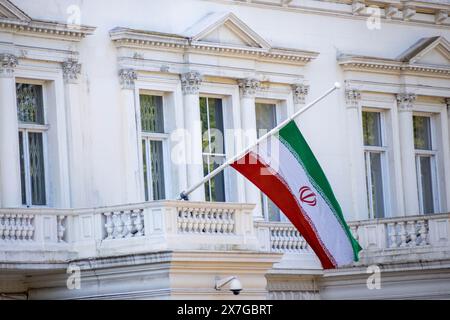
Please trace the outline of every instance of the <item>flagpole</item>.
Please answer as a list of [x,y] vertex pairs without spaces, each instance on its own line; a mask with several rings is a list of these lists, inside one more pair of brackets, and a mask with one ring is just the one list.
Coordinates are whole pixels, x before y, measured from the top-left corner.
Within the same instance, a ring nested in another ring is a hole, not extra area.
[[187,189],[181,192],[179,196],[178,200],[188,200],[188,195],[218,174],[228,166],[241,158],[252,149],[256,146],[262,141],[273,135],[279,131],[283,127],[298,116],[303,113],[323,99],[335,90],[341,88],[340,82],[336,82],[333,87],[328,90],[321,96],[316,99],[304,107],[293,114],[261,137],[253,144],[247,147],[242,151],[234,156],[212,171],[201,180]]

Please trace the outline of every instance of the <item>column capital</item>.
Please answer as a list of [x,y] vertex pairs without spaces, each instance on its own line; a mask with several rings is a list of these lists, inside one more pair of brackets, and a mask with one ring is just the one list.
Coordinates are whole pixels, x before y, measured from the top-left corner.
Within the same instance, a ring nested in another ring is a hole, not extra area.
[[14,70],[18,63],[18,60],[16,56],[12,54],[6,53],[0,53],[0,77],[12,77],[14,72]]
[[78,76],[81,72],[81,65],[77,60],[73,59],[68,59],[70,60],[67,60],[62,63],[63,75],[66,84],[67,83],[76,83],[78,79]]
[[447,106],[447,111],[450,112],[450,98],[445,98],[445,102]]
[[346,103],[348,108],[354,108],[358,107],[361,99],[361,93],[359,90],[352,88],[347,88],[345,91],[345,95]]
[[137,74],[135,70],[131,69],[121,69],[119,72],[119,78],[122,89],[134,89],[135,81],[136,79],[137,81]]
[[296,104],[304,104],[306,96],[308,95],[310,86],[305,84],[292,84],[291,87],[293,92],[294,102]]
[[402,112],[412,112],[414,102],[416,99],[417,95],[413,93],[400,93],[396,95],[397,104],[398,106],[398,110]]
[[255,96],[256,92],[260,87],[260,81],[256,79],[252,78],[247,78],[243,79],[238,79],[237,81],[240,89],[240,93],[242,97],[246,97],[251,98]]
[[190,71],[180,75],[181,84],[183,93],[185,95],[194,95],[199,93],[200,86],[202,82],[202,76],[199,72],[195,71]]

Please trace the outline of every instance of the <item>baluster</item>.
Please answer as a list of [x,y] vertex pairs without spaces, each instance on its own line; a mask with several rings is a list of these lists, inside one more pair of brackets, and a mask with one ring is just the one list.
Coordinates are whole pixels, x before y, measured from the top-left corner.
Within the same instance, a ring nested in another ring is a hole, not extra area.
[[121,220],[122,220],[124,226],[122,236],[124,238],[129,238],[133,236],[132,231],[133,225],[132,227],[131,215],[133,211],[132,210],[130,211],[122,212],[121,216]]
[[121,238],[123,237],[124,225],[122,218],[122,216],[123,212],[114,212],[113,214],[113,218],[115,218],[114,223],[115,234],[114,237],[117,238]]
[[28,240],[27,236],[28,228],[28,224],[29,216],[30,215],[27,214],[23,215],[22,225],[21,234],[22,241],[26,241]]
[[17,215],[13,214],[10,217],[10,239],[14,241],[15,239],[16,241],[16,219]]
[[35,228],[34,223],[34,218],[36,218],[32,215],[30,215],[28,220],[27,229],[27,238],[29,241],[33,241],[34,239]]
[[356,225],[351,225],[350,228],[351,232],[353,236],[356,241],[359,241],[358,226]]
[[398,246],[397,241],[397,234],[396,225],[394,222],[390,222],[387,224],[388,228],[388,232],[390,240],[390,245],[388,245],[388,248],[395,248]]
[[181,228],[180,232],[185,232],[187,227],[187,222],[188,208],[183,208],[183,211],[179,214],[181,214]]
[[235,232],[235,210],[232,210],[230,214],[230,220],[229,229],[229,233],[230,233],[234,234]]
[[216,233],[217,231],[217,213],[215,209],[212,209],[211,212],[211,231],[212,233]]
[[135,216],[134,225],[136,229],[135,237],[140,236],[144,235],[143,234],[144,225],[142,221],[144,220],[142,218],[143,212],[142,208],[141,210],[138,210],[136,214],[135,212]]
[[21,239],[22,231],[22,223],[23,215],[18,215],[16,216],[16,220],[15,237],[17,241],[23,240]]
[[199,233],[203,234],[206,231],[205,228],[206,219],[205,218],[206,213],[203,210],[199,216],[199,220],[198,229]]
[[409,246],[413,247],[417,245],[416,240],[417,236],[416,231],[416,221],[412,221],[412,220],[407,222],[407,227],[408,225],[407,231],[408,229],[408,235],[410,239]]
[[398,223],[400,227],[400,236],[401,242],[400,247],[405,247],[407,245],[406,241],[407,237],[406,224],[406,222],[402,221]]
[[4,214],[1,214],[0,212],[0,241],[3,240],[5,230],[4,219]]
[[63,224],[66,217],[62,215],[58,215],[57,218],[58,222],[57,223],[57,230],[58,242],[63,242],[64,240],[64,238],[65,228]]
[[420,237],[421,240],[420,245],[423,246],[428,244],[427,233],[428,233],[427,226],[427,221],[425,220],[421,220],[417,222],[420,223],[420,227],[419,231]]
[[107,234],[106,239],[113,239],[114,237],[113,233],[114,231],[114,227],[112,219],[111,212],[106,212],[102,214],[105,216],[106,220],[105,226],[106,232]]
[[217,209],[217,233],[223,233],[223,214],[221,209]]

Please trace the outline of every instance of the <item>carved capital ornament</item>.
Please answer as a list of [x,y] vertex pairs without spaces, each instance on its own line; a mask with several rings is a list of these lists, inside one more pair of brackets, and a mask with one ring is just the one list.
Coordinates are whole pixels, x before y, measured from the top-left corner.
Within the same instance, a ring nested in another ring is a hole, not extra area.
[[196,71],[191,71],[186,73],[180,75],[180,77],[183,94],[187,95],[191,94],[198,94],[199,92],[200,86],[202,82],[202,77],[200,73]]
[[0,77],[12,77],[14,73],[14,70],[18,63],[18,61],[17,57],[11,54],[7,53],[0,53]]

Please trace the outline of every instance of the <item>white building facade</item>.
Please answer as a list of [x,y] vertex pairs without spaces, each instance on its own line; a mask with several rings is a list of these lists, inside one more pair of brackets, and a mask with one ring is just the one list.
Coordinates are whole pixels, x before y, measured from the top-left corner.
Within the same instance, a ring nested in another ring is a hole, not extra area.
[[[0,297],[8,299],[227,299],[450,298],[450,32],[450,1],[336,0],[256,0],[84,1],[72,0],[54,1],[0,0]],[[362,246],[361,261],[339,270],[323,271],[313,252],[281,212],[245,178],[228,168],[189,196],[189,201],[176,201],[179,194],[234,154],[333,86],[337,80],[344,85],[296,120],[328,178],[351,229]],[[214,289],[216,279],[236,275],[244,286],[240,296]],[[370,287],[368,277],[380,271],[380,286]]]

